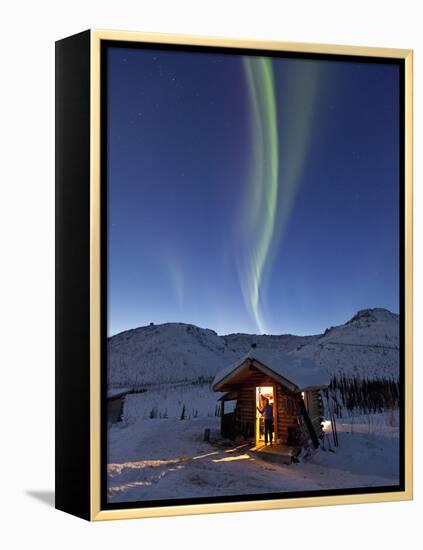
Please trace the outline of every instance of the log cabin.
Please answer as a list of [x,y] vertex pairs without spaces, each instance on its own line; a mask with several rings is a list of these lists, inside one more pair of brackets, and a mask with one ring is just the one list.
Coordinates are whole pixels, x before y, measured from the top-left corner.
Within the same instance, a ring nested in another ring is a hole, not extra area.
[[[322,405],[321,390],[329,386],[330,380],[328,372],[310,359],[274,350],[253,348],[238,361],[218,372],[212,384],[212,389],[216,392],[225,392],[219,399],[221,406],[221,432],[223,437],[230,438],[240,437],[251,440],[257,445],[263,445],[265,436],[263,408],[265,403],[271,404],[273,411],[273,422],[272,431],[273,441],[280,446],[297,448],[312,445],[317,448],[322,435],[323,406]],[[236,402],[233,412],[225,413],[225,404],[229,401]]]

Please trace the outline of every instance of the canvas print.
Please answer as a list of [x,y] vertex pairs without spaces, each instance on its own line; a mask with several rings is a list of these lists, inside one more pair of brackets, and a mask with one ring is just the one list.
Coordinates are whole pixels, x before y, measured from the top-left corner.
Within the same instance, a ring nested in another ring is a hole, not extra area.
[[104,457],[104,496],[107,506],[153,505],[399,490],[402,483],[403,392],[401,203],[402,199],[401,68],[396,60],[199,48],[122,44],[106,46],[103,60],[105,105],[104,116],[106,213],[104,239],[107,262],[104,420],[107,424]]

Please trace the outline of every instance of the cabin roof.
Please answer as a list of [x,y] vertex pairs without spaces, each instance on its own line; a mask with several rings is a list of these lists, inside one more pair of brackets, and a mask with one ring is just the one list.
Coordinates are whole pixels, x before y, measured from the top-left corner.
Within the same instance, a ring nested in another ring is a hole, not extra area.
[[249,352],[237,361],[229,365],[217,373],[213,382],[212,387],[213,391],[228,391],[232,389],[232,385],[241,383],[248,377],[248,369],[251,364],[277,381],[294,391],[303,391],[327,387],[330,382],[330,377],[328,372],[311,359],[298,356],[294,354],[273,350],[252,348]]

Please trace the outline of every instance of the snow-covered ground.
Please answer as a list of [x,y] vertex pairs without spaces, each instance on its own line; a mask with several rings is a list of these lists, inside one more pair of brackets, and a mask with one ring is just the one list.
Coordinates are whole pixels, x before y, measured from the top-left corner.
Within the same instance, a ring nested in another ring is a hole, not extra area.
[[[108,497],[110,502],[118,502],[257,494],[395,485],[399,482],[399,443],[398,414],[394,412],[351,418],[338,424],[339,447],[333,448],[331,433],[327,432],[325,450],[320,449],[308,461],[289,465],[271,463],[252,454],[240,443],[225,447],[203,441],[204,429],[211,428],[212,437],[218,433],[220,419],[214,416],[181,420],[169,418],[138,419],[110,425],[108,443]],[[329,442],[335,452],[328,451]]]

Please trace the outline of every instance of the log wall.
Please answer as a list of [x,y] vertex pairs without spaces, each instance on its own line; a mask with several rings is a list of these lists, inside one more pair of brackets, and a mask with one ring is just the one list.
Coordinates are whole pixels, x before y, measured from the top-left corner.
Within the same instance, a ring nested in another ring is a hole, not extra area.
[[276,396],[277,408],[277,416],[278,420],[277,427],[277,437],[282,444],[287,444],[288,433],[290,427],[297,428],[298,426],[297,417],[300,413],[300,409],[301,393],[295,393],[278,384],[276,388],[277,392]]

